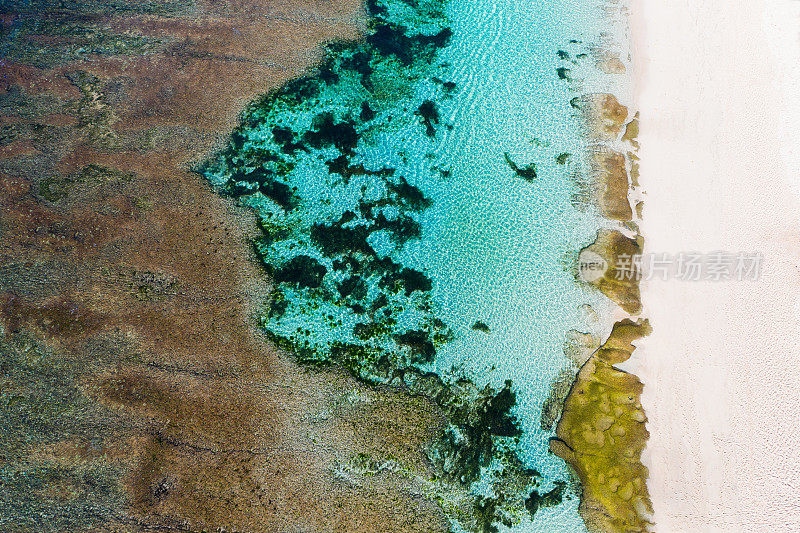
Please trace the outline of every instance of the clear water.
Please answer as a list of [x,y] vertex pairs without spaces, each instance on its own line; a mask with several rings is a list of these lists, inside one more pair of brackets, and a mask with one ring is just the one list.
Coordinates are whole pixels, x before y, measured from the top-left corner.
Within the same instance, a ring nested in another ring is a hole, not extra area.
[[[602,24],[596,6],[558,0],[543,2],[512,0],[459,0],[450,2],[448,12],[454,31],[454,44],[444,51],[444,58],[453,64],[452,78],[461,89],[441,114],[454,126],[437,149],[453,178],[432,188],[435,203],[424,218],[425,238],[406,247],[409,260],[427,266],[434,281],[434,297],[441,316],[456,332],[456,339],[437,353],[436,366],[443,373],[456,364],[469,370],[471,378],[498,384],[511,377],[518,390],[518,415],[524,429],[523,448],[530,463],[549,480],[568,479],[564,461],[548,453],[548,440],[553,434],[540,429],[541,409],[553,380],[566,365],[563,350],[566,331],[584,327],[579,311],[580,304],[604,305],[595,293],[584,290],[563,265],[565,256],[592,241],[599,225],[594,213],[577,211],[570,202],[574,189],[569,176],[574,167],[555,163],[559,153],[579,154],[584,146],[579,124],[569,101],[574,95],[556,73],[557,54],[571,39],[593,40]],[[577,513],[577,498],[558,506],[539,510],[534,521],[522,524],[517,531],[586,531]],[[539,178],[532,184],[515,175],[503,157],[507,151],[517,163],[536,162]],[[470,328],[477,319],[491,326],[491,335]]]
[[[465,372],[481,389],[487,382],[497,387],[510,378],[517,392],[516,413],[523,430],[520,450],[526,464],[542,473],[541,494],[569,476],[566,464],[547,450],[551,433],[540,428],[541,409],[555,377],[569,365],[562,351],[568,329],[585,329],[580,308],[584,303],[603,309],[601,297],[576,283],[567,258],[592,241],[601,221],[591,210],[576,210],[571,201],[576,189],[570,176],[581,171],[582,131],[570,101],[575,90],[557,75],[559,49],[574,52],[583,45],[569,41],[596,42],[606,28],[599,2],[450,0],[444,16],[434,20],[424,15],[438,11],[438,0],[411,2],[379,0],[387,18],[431,36],[447,25],[454,31],[449,46],[440,49],[432,63],[411,61],[405,65],[394,56],[373,56],[371,85],[351,68],[332,66],[338,81],[319,83],[316,95],[299,99],[275,99],[249,113],[249,125],[240,130],[242,140],[205,170],[214,184],[240,183],[247,191],[236,195],[256,210],[273,236],[258,246],[264,260],[277,268],[302,255],[322,273],[307,286],[278,280],[278,293],[286,305],[280,314],[263,317],[266,330],[288,341],[290,350],[312,359],[342,343],[360,346],[358,355],[371,363],[350,368],[368,374],[382,355],[389,354],[392,366],[432,368],[445,377]],[[289,128],[292,141],[312,144],[301,132],[314,132],[321,112],[354,125],[360,139],[349,150],[328,144],[286,151],[273,127]],[[578,499],[573,495],[560,505],[539,509],[534,518],[515,527],[517,531],[585,532],[577,511]],[[366,242],[374,253],[326,251],[312,229],[319,225],[369,230]],[[386,274],[375,257],[428,275],[431,290],[386,289]],[[278,206],[264,189],[252,188],[254,168],[293,188],[298,207]],[[409,330],[425,331],[437,346],[433,361],[419,361],[394,339]],[[428,208],[413,208],[392,191],[401,176],[433,201]],[[391,222],[404,219],[418,225],[420,235],[404,239],[374,224],[379,213]],[[440,120],[430,136],[422,126],[417,106],[427,100],[436,101]],[[368,170],[345,179],[329,168],[332,159],[347,152],[349,164]],[[529,181],[515,174],[504,154],[520,166],[536,164],[537,178]],[[364,283],[358,299],[340,292],[344,282],[358,278]],[[366,338],[359,338],[356,328],[376,319],[383,322]],[[365,100],[372,106],[375,118],[357,118]],[[488,324],[490,333],[472,329],[476,320]],[[456,91],[444,91],[442,81],[455,82]],[[395,171],[390,177],[374,173],[389,166]],[[361,266],[344,265],[346,257],[359,259]],[[566,163],[555,160],[563,153],[573,154]],[[373,206],[363,211],[364,200]]]

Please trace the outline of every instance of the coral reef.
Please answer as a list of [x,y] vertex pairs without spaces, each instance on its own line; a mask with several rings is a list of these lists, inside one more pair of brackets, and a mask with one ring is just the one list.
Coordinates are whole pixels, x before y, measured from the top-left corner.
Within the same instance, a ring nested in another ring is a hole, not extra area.
[[[200,169],[225,195],[235,197],[258,213],[263,234],[254,244],[257,254],[272,273],[276,284],[271,311],[262,318],[262,325],[276,343],[308,362],[333,359],[362,379],[386,383],[396,370],[432,361],[437,347],[452,337],[448,327],[436,317],[429,300],[431,281],[424,272],[401,262],[397,255],[407,241],[420,237],[419,213],[432,204],[424,192],[404,176],[404,155],[397,153],[376,163],[369,155],[376,132],[398,127],[401,108],[416,109],[428,137],[434,137],[439,118],[435,102],[429,98],[413,101],[419,77],[431,78],[442,69],[434,62],[437,48],[447,45],[450,34],[439,2],[423,2],[399,11],[378,0],[368,4],[372,28],[362,42],[329,44],[323,64],[312,74],[295,80],[250,105],[226,149]],[[429,86],[442,98],[448,96],[441,83],[429,79]]]

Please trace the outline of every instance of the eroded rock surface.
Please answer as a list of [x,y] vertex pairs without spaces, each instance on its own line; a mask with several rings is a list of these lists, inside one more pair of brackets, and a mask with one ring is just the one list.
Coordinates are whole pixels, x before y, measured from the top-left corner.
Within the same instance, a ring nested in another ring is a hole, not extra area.
[[650,333],[648,321],[626,319],[616,323],[608,339],[582,367],[563,407],[563,413],[556,430],[557,437],[551,440],[551,450],[571,464],[579,476],[583,489],[580,512],[591,532],[649,532],[652,506],[646,486],[647,470],[641,463],[641,455],[649,435],[645,426],[646,418],[640,402],[642,385],[637,377],[613,366],[627,360],[635,349],[632,342]]
[[581,255],[588,252],[603,259],[605,268],[601,275],[589,282],[630,314],[637,314],[641,308],[640,291],[639,286],[640,270],[637,257],[641,255],[641,247],[637,239],[633,239],[616,230],[600,229],[593,243],[581,251]]
[[625,155],[604,146],[590,155],[590,162],[592,166],[592,175],[590,179],[594,190],[592,195],[596,200],[601,214],[608,219],[625,222],[632,220],[633,214],[628,195],[630,187]]
[[[629,359],[634,348],[632,342],[650,332],[648,320],[627,318],[616,323],[607,341],[583,363],[564,403],[555,438],[551,440],[551,451],[571,464],[580,479],[583,490],[580,512],[591,533],[643,532],[652,530],[652,507],[646,486],[647,470],[641,462],[641,453],[649,436],[645,427],[646,418],[639,400],[643,388],[637,377],[613,366]],[[644,242],[638,228],[643,212],[639,183],[638,148],[638,113],[631,117],[628,109],[613,94],[590,93],[574,97],[570,103],[582,113],[587,137],[591,144],[585,156],[590,168],[588,174],[577,179],[579,190],[572,202],[579,208],[591,206],[606,220],[606,227],[598,231],[595,241],[580,252],[578,263],[581,280],[599,290],[629,315],[639,315],[642,311],[639,286],[641,253]],[[607,75],[625,74],[625,66],[616,55],[600,49],[595,67]],[[547,407],[553,412],[559,386],[556,381]],[[573,345],[580,346],[580,337],[573,333],[569,338]]]

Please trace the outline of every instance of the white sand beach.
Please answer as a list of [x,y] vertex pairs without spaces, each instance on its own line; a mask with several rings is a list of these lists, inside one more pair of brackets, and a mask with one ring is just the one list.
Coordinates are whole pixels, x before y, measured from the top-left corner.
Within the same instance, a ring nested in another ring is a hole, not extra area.
[[651,280],[643,282],[643,300],[655,332],[640,344],[635,369],[645,384],[643,403],[648,414],[651,437],[646,454],[657,532],[800,532],[800,331],[798,319],[800,304],[800,85],[796,66],[800,63],[800,3],[787,0],[740,2],[717,0],[643,0],[632,5],[637,97],[641,118],[641,183],[646,192],[643,229],[647,252],[762,252],[762,273],[759,281],[709,281]]

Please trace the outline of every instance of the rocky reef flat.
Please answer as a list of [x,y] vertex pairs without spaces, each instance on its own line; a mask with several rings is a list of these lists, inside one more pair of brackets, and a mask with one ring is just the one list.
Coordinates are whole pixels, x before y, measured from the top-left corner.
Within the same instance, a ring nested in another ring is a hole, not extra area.
[[359,2],[302,2],[268,5],[261,2],[84,2],[5,3],[2,12],[0,191],[0,287],[2,395],[0,529],[7,531],[279,531],[283,530],[370,531],[447,531],[449,522],[431,497],[421,497],[416,475],[428,482],[433,473],[423,447],[444,430],[444,411],[425,397],[365,385],[338,368],[305,368],[267,341],[253,319],[272,287],[248,242],[259,233],[251,213],[220,197],[191,167],[222,145],[246,103],[304,73],[321,57],[323,42],[358,38],[366,20]]

